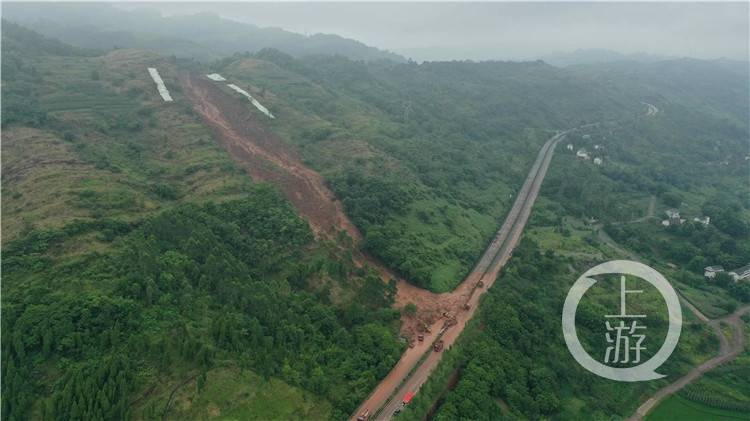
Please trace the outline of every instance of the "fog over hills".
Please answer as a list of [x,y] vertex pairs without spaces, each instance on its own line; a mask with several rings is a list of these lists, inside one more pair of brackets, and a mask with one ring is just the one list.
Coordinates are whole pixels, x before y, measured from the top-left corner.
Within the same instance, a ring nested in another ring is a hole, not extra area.
[[176,15],[211,10],[225,18],[265,26],[276,26],[299,33],[333,33],[396,52],[415,60],[527,60],[580,50],[610,50],[625,54],[645,53],[651,55],[715,59],[721,57],[746,60],[748,56],[748,6],[747,2],[699,3],[574,3],[511,2],[473,3],[294,3],[219,3],[157,4],[164,13]]
[[341,54],[353,59],[379,59],[429,61],[462,60],[544,60],[557,66],[628,60],[648,62],[668,57],[688,57],[706,59],[726,58],[746,61],[748,57],[748,7],[746,3],[690,4],[588,4],[492,3],[486,4],[350,3],[193,3],[25,4],[4,2],[3,17],[23,24],[41,33],[75,45],[90,48],[135,47],[184,56],[214,59],[240,52],[254,52],[263,48],[275,48],[294,56],[321,54]]
[[255,52],[264,48],[275,48],[295,56],[322,54],[339,54],[354,59],[370,60],[375,59],[387,59],[404,62],[403,56],[371,47],[357,41],[330,34],[303,35],[276,28],[265,28],[222,18],[216,13],[203,11],[187,15],[163,16],[158,10],[148,6],[126,11],[108,4],[36,4],[4,3],[2,9],[4,18],[20,23],[44,35],[56,38],[76,46],[93,49],[130,48],[150,49],[161,53],[207,60],[220,58],[239,52]]

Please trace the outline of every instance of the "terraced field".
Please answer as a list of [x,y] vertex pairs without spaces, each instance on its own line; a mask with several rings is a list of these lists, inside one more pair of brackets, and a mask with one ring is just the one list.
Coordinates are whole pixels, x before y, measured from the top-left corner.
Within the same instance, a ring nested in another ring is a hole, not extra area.
[[[58,57],[28,58],[24,65],[34,72],[23,76],[30,78],[28,83],[23,79],[4,82],[3,93],[16,93],[31,104],[44,120],[44,127],[26,127],[11,125],[3,128],[3,241],[13,239],[21,232],[36,229],[58,228],[74,219],[89,219],[102,217],[119,218],[130,221],[167,206],[185,201],[228,200],[239,197],[251,183],[213,141],[211,134],[184,106],[163,103],[145,68],[154,63],[161,63],[166,84],[180,96],[179,89],[172,89],[174,68],[161,62],[158,56],[142,51],[118,50],[100,57]],[[4,112],[14,105],[11,96],[2,106]]]

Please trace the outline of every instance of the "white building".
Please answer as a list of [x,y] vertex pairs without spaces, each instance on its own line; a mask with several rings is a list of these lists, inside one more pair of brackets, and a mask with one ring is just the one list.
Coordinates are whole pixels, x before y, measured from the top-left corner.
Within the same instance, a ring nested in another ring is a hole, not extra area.
[[705,216],[703,217],[696,217],[692,220],[695,222],[697,222],[703,224],[703,225],[708,226],[710,222],[710,218],[709,216]]
[[662,220],[662,225],[666,226],[675,225],[679,225],[683,224],[686,220],[680,217],[680,212],[676,209],[667,209],[665,212],[668,218],[667,220]]
[[566,149],[572,151],[574,149],[574,145],[572,144],[567,144]]
[[750,264],[747,265],[742,267],[728,272],[728,276],[729,275],[733,278],[735,282],[749,278],[750,278]]
[[585,160],[589,160],[590,159],[590,155],[588,153],[585,149],[579,149],[576,154],[577,157]]
[[595,159],[594,157],[593,163],[600,166],[602,165],[603,161],[600,157],[596,157]]
[[711,279],[715,278],[717,273],[722,272],[724,272],[724,268],[721,266],[709,266],[704,268],[704,276],[707,278]]

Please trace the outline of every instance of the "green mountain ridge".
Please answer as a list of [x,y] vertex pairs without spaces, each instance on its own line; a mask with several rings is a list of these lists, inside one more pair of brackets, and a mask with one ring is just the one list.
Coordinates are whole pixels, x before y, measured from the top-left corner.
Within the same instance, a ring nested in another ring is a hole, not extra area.
[[99,4],[37,4],[5,2],[2,6],[3,17],[27,26],[43,34],[83,48],[106,50],[116,47],[146,49],[180,57],[194,57],[206,60],[213,60],[239,52],[254,52],[264,48],[275,48],[296,56],[315,54],[338,54],[359,60],[373,60],[386,59],[401,61],[406,60],[399,55],[371,47],[357,41],[330,34],[319,34],[305,36],[277,28],[261,28],[251,24],[232,21],[207,12],[193,15],[162,16],[160,12],[144,8],[127,11],[111,5]]
[[[562,298],[577,274],[605,259],[638,256],[666,275],[681,292],[710,317],[722,317],[750,300],[750,283],[734,283],[724,277],[706,283],[702,267],[719,264],[731,269],[750,262],[750,187],[747,183],[747,74],[734,62],[673,59],[651,63],[604,63],[558,68],[542,62],[400,62],[317,54],[296,57],[276,49],[234,54],[209,62],[170,56],[184,46],[158,35],[164,54],[134,49],[84,50],[4,20],[2,28],[3,233],[2,334],[2,414],[6,419],[345,419],[394,365],[407,345],[398,338],[401,314],[393,305],[397,287],[354,263],[348,241],[318,241],[288,201],[272,186],[255,182],[233,162],[195,112],[177,78],[181,72],[218,72],[256,97],[278,118],[259,120],[323,177],[365,237],[362,246],[417,285],[436,291],[450,291],[470,269],[503,219],[539,148],[554,131],[600,121],[604,123],[571,134],[557,149],[521,244],[466,331],[401,417],[421,420],[431,409],[436,419],[539,419],[624,418],[660,384],[621,385],[598,378],[578,367],[566,351],[558,327]],[[715,354],[718,342],[709,327],[687,315],[685,333],[677,352],[665,368],[670,380]],[[709,403],[731,388],[733,403],[750,401],[744,379],[718,372],[690,393]],[[145,67],[157,67],[175,102],[162,102]],[[587,303],[585,335],[597,339],[599,324],[591,321],[602,302]],[[680,208],[686,224],[666,227],[660,223],[667,208]],[[576,158],[576,150],[585,149],[604,163]],[[747,354],[731,367],[747,371]],[[691,219],[704,215],[712,217],[708,227]],[[657,114],[646,117],[646,102],[659,108]],[[247,103],[249,118],[260,114]]]

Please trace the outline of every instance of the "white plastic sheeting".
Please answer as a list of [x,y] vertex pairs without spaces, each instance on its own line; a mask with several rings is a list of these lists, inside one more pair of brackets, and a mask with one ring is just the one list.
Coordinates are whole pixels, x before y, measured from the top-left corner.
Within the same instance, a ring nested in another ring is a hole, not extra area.
[[214,81],[226,81],[226,79],[219,74],[217,73],[213,73],[211,74],[207,74],[206,77]]
[[659,110],[655,105],[644,102],[641,103],[645,105],[648,107],[647,111],[646,116],[651,116],[656,115],[659,111]]
[[228,84],[227,86],[237,92],[247,97],[256,108],[263,113],[272,119],[275,118],[266,107],[265,107],[255,99],[247,92],[243,89],[233,84]]
[[173,101],[173,100],[168,90],[165,85],[156,68],[148,68],[148,72],[156,84],[159,93],[165,102],[169,102]]

